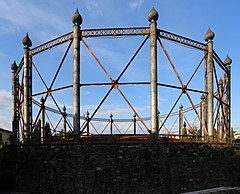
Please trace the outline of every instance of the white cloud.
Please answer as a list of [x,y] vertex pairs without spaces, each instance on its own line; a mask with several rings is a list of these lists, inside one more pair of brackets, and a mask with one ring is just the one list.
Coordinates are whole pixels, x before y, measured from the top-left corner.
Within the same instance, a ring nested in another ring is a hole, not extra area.
[[0,105],[0,109],[3,110],[11,110],[11,92],[4,90],[0,90],[0,103],[1,101]]
[[130,4],[128,4],[131,9],[137,9],[142,7],[144,0],[134,0],[130,2],[128,3]]
[[4,90],[0,90],[0,111],[1,109],[0,114],[0,126],[1,128],[10,129],[11,127],[11,92]]
[[[110,115],[111,112],[114,115],[112,116],[116,115],[116,118],[123,117],[124,115],[124,118],[128,118],[129,115],[133,116],[133,112],[131,108],[129,107],[123,106],[119,104],[112,104],[108,105],[103,105],[100,109],[97,114],[97,117],[105,117]],[[82,114],[86,114],[84,113],[88,110],[90,114],[96,109],[97,105],[93,105],[93,104],[91,105],[85,105],[81,107],[82,111],[86,111],[84,112],[82,112]],[[143,106],[141,107],[134,107],[134,108],[138,113],[145,110],[149,109],[149,106]],[[129,118],[131,118],[130,116]]]
[[33,28],[38,28],[40,24],[46,26],[62,31],[63,29],[67,29],[68,24],[58,15],[49,12],[40,8],[34,4],[30,1],[17,1],[1,1],[0,12],[0,19],[4,21],[4,25],[1,25],[0,30],[1,28],[1,33],[11,32],[15,32],[21,30],[28,31]]
[[99,16],[103,16],[103,13],[99,3],[97,0],[88,0],[87,2],[86,0],[85,6],[88,12],[92,14],[89,15],[96,17]]

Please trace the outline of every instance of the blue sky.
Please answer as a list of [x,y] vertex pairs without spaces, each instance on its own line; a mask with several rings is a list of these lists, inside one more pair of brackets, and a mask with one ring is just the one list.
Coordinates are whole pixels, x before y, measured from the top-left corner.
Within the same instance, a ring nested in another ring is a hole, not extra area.
[[[240,130],[240,123],[239,119],[240,113],[239,104],[240,88],[238,84],[240,80],[238,74],[240,70],[237,64],[239,60],[239,41],[240,28],[237,21],[240,16],[239,9],[240,3],[236,0],[226,1],[210,0],[170,0],[166,1],[162,0],[78,0],[38,0],[34,1],[20,0],[0,0],[0,74],[0,128],[11,129],[11,71],[10,66],[15,59],[19,63],[23,55],[22,39],[28,31],[34,47],[47,41],[71,31],[72,27],[71,17],[77,7],[83,19],[82,29],[116,27],[144,27],[150,25],[146,17],[153,4],[159,13],[158,28],[182,35],[201,42],[205,42],[203,38],[209,26],[215,32],[214,49],[223,60],[229,55],[233,59],[232,70],[232,123],[236,130]],[[127,37],[125,38],[108,38],[86,39],[87,43],[109,72],[113,79],[117,77],[145,37]],[[185,83],[203,56],[201,52],[183,47],[164,40],[162,41],[168,52]],[[47,52],[37,55],[33,60],[47,83],[49,85],[60,61],[67,47],[68,43]],[[149,81],[149,42],[147,42],[121,81]],[[98,82],[108,82],[108,79],[83,45],[81,43],[81,83]],[[120,88],[142,117],[149,117],[149,86],[124,86]],[[114,90],[96,116],[107,118],[111,111],[116,118],[130,118],[133,114],[116,89]],[[81,115],[85,114],[87,110],[91,113],[110,87],[86,87],[81,89]],[[180,85],[177,80],[162,50],[158,44],[158,82]],[[159,88],[159,109],[162,114],[167,113],[180,93],[171,89]],[[72,76],[72,50],[70,50],[56,83],[55,87],[71,84]],[[60,106],[66,105],[69,112],[72,112],[72,89],[53,93]],[[201,68],[189,87],[203,89],[203,68]],[[34,92],[44,91],[44,86],[34,72]],[[189,102],[184,95],[180,102],[186,107],[190,106]],[[191,93],[194,103],[198,104],[200,96]],[[54,107],[53,103],[49,97],[48,105]],[[57,123],[57,118],[52,114],[53,122]],[[195,116],[189,116],[189,120],[193,121]],[[169,121],[166,125],[170,126],[174,119]],[[34,108],[35,114],[38,108]],[[175,111],[179,110],[177,105]],[[219,69],[218,75],[221,76]]]

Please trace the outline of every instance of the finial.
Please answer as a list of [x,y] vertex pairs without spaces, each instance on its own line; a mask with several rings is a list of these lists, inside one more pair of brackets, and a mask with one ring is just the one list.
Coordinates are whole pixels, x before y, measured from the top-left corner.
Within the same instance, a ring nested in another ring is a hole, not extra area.
[[215,36],[214,32],[209,28],[211,27],[209,27],[207,32],[204,37],[205,41],[213,40]]
[[66,112],[67,108],[66,110],[65,104],[63,107],[63,111]]
[[28,32],[26,35],[22,40],[23,45],[26,47],[31,47],[32,46],[32,42],[29,37],[28,34]]
[[186,122],[185,123],[184,121],[183,126],[185,129],[187,125],[186,126]]
[[202,101],[205,100],[205,95],[203,94],[202,93],[201,98]]
[[14,60],[13,64],[11,66],[12,71],[16,71],[18,67],[17,66],[15,60]]
[[41,97],[40,101],[43,105],[44,104],[44,100],[45,101],[43,97]]
[[182,102],[179,106],[180,109],[184,109],[183,108]]
[[111,112],[110,114],[110,118],[114,117],[113,116]]
[[87,109],[86,115],[88,118],[89,114],[88,110]]
[[134,114],[133,117],[136,118],[136,114]]
[[81,25],[83,20],[80,14],[79,13],[78,9],[77,8],[74,14],[73,13],[72,20],[73,24]]
[[230,66],[232,62],[231,58],[227,55],[226,59],[225,59],[224,63],[226,66]]
[[152,20],[156,22],[158,20],[159,16],[158,12],[155,10],[154,6],[152,6],[152,8],[149,13],[148,16],[148,21],[151,22]]
[[220,78],[218,83],[219,85],[223,85],[223,81],[222,78]]

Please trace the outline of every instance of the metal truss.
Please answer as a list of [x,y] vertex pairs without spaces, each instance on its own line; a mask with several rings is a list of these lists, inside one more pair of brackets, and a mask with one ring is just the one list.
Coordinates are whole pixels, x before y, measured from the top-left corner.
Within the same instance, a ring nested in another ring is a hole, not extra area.
[[[111,81],[111,83],[80,83],[79,87],[90,86],[109,86],[111,87],[90,117],[80,116],[80,119],[85,121],[80,129],[82,134],[86,128],[89,134],[89,126],[91,125],[95,131],[99,134],[92,122],[106,122],[108,123],[104,128],[100,134],[110,125],[118,129],[115,123],[126,122],[130,122],[130,124],[125,132],[126,134],[133,123],[133,119],[116,119],[111,123],[109,119],[103,118],[96,118],[94,117],[97,112],[112,90],[117,89],[134,113],[135,117],[135,128],[137,126],[144,132],[139,123],[141,123],[147,130],[149,132],[148,126],[143,121],[150,121],[150,117],[141,118],[122,92],[119,87],[122,85],[142,85],[146,84],[150,86],[150,82],[136,82],[120,83],[119,81],[149,37],[150,31],[150,27],[135,27],[133,28],[116,28],[94,29],[88,29],[80,30],[81,42],[84,44]],[[169,134],[170,133],[178,118],[174,122],[170,129],[170,131],[165,125],[165,123],[169,117],[179,116],[179,112],[172,112],[183,94],[186,95],[192,106],[183,110],[184,113],[191,111],[194,111],[207,135],[208,132],[204,123],[196,108],[201,108],[201,103],[197,104],[194,104],[188,92],[195,92],[207,95],[207,92],[192,88],[188,88],[188,86],[194,76],[205,58],[207,54],[207,45],[203,43],[160,29],[157,29],[157,38],[175,73],[179,81],[181,86],[176,86],[163,83],[157,83],[157,86],[173,88],[182,90],[168,114],[158,115],[158,121],[160,125],[158,133],[163,126]],[[118,77],[115,81],[113,79],[87,44],[84,39],[95,37],[120,37],[122,36],[145,36],[144,40]],[[58,126],[62,119],[64,114],[68,117],[74,117],[71,113],[64,113],[60,108],[54,98],[51,92],[73,87],[73,85],[64,86],[60,88],[54,89],[53,88],[54,83],[63,64],[72,44],[73,38],[73,31],[49,41],[30,50],[30,55],[31,57],[45,51],[51,50],[53,48],[66,42],[70,42],[54,77],[50,86],[47,86],[36,66],[31,60],[29,60],[46,88],[46,90],[37,94],[32,94],[31,99],[33,104],[37,105],[40,109],[33,123],[32,130],[35,126],[37,121],[40,117],[42,104],[35,100],[33,97],[40,95],[45,94],[44,103],[50,95],[57,108],[56,109],[45,106],[45,110],[61,115],[62,117],[57,124]],[[204,55],[200,62],[186,84],[184,84],[164,46],[161,41],[162,38],[185,46],[199,50],[204,52]],[[223,100],[223,94],[221,97],[219,90],[213,94],[214,96],[219,102],[217,109],[217,114],[218,116],[220,107],[223,113],[224,108],[228,106]],[[226,73],[228,72],[226,67],[215,51],[214,50],[213,57],[217,63]],[[23,59],[22,59],[14,76],[18,76],[23,66]],[[19,98],[22,98],[22,83],[19,87]],[[20,99],[18,110],[19,108],[19,115],[22,115],[21,110],[21,101]],[[192,126],[185,116],[183,116],[191,129]],[[215,67],[214,65],[215,80],[218,80]],[[70,129],[71,129],[71,122],[66,121]],[[224,113],[224,122],[225,128],[227,128]],[[215,119],[214,126],[217,122]],[[52,127],[56,129],[57,127]],[[218,82],[217,85],[219,88]]]
[[[116,28],[94,29],[89,29],[81,30],[81,38],[96,37],[102,37],[106,36],[110,37],[127,36],[142,36],[149,35],[149,27],[135,27],[131,28]],[[186,46],[204,51],[206,51],[206,49],[207,45],[203,43],[184,37],[171,32],[160,29],[157,29],[158,36],[163,39],[169,40]],[[66,34],[49,41],[36,47],[32,49],[30,53],[32,56],[51,49],[59,45],[69,41],[73,39],[73,32],[70,32]],[[226,72],[226,68],[224,64],[215,51],[214,54],[214,58],[221,68]],[[17,71],[16,74],[18,74],[21,69],[23,65],[23,58],[20,63]]]
[[165,39],[182,44],[183,45],[198,49],[204,51],[206,50],[206,44],[190,39],[173,33],[171,32],[166,31],[161,29],[158,29],[158,36],[163,39]]

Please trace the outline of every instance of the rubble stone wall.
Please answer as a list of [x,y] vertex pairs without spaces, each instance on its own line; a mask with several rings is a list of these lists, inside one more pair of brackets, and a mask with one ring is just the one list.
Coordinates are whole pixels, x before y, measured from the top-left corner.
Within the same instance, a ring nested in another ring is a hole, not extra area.
[[0,152],[0,191],[38,193],[64,193],[68,194],[77,193],[122,193],[161,193],[165,194],[170,193],[177,193],[224,186],[240,186],[240,147],[215,144],[185,143],[155,143],[143,142],[121,143],[83,143],[59,144],[37,145],[21,145],[4,146]]

